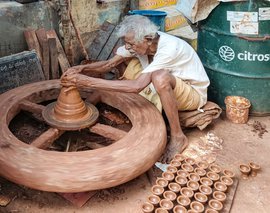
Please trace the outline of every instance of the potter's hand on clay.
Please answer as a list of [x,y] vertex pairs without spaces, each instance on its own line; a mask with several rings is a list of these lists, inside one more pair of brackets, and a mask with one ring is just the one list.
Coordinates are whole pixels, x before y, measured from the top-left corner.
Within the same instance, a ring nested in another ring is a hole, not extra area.
[[81,73],[83,69],[81,66],[77,66],[75,67],[71,67],[69,68],[63,73],[61,79],[64,75],[65,76],[76,74]]
[[61,85],[64,87],[73,87],[71,86],[75,87],[74,86],[76,87],[77,79],[77,75],[79,75],[74,73],[72,74],[68,74],[64,73],[61,77]]

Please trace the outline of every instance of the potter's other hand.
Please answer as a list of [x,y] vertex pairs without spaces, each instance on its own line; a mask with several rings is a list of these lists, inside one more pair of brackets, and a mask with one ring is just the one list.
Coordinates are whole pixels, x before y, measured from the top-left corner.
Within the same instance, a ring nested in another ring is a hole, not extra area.
[[61,84],[63,87],[67,87],[76,86],[77,80],[77,75],[79,74],[75,74],[75,73],[73,74],[69,74],[67,75],[63,74],[61,78]]
[[66,76],[80,73],[81,71],[82,73],[82,68],[79,66],[75,67],[71,67],[66,70],[62,75],[62,76]]

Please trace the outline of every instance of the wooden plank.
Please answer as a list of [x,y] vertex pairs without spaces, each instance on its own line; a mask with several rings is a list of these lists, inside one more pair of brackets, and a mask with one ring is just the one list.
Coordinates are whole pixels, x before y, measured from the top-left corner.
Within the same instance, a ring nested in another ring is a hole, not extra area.
[[98,56],[98,60],[107,60],[109,57],[112,51],[116,44],[119,39],[117,35],[117,32],[119,28],[119,26],[118,26],[116,27],[115,27],[113,31],[105,45]]
[[232,186],[230,187],[228,192],[226,194],[227,197],[225,203],[223,204],[224,206],[222,210],[219,212],[224,213],[230,213],[231,207],[232,209],[233,202],[237,188],[239,182],[238,178],[234,178],[234,182]]
[[50,65],[49,50],[49,46],[47,37],[46,32],[44,28],[43,28],[36,30],[36,32],[37,38],[41,47],[42,53],[42,63],[44,75],[46,80],[49,80],[50,78]]
[[35,50],[42,64],[42,57],[41,48],[38,41],[35,31],[36,30],[26,30],[28,31],[24,31],[24,35],[28,46],[29,50]]
[[48,33],[47,34],[48,38],[54,38],[56,39],[56,43],[58,54],[58,61],[61,68],[62,73],[64,73],[70,66],[69,62],[66,56],[65,52],[59,39],[55,31],[54,30],[50,30],[46,32]]
[[51,75],[51,79],[58,79],[60,77],[59,72],[59,71],[58,54],[56,42],[56,38],[48,38],[49,47],[50,55],[50,65]]
[[100,53],[104,47],[106,43],[109,38],[115,27],[116,26],[112,24],[106,21],[105,21],[101,27],[100,28],[97,35],[90,46],[88,50],[89,58],[93,60],[96,60],[98,57]]

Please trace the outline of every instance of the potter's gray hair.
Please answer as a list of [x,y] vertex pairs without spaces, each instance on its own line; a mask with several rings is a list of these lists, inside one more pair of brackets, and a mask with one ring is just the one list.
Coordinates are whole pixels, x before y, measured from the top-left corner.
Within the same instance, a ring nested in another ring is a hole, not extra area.
[[142,42],[145,36],[149,36],[153,38],[155,37],[159,27],[157,26],[152,22],[146,16],[138,15],[129,15],[131,16],[126,16],[123,21],[122,21],[118,30],[118,37],[120,38],[124,37],[127,33],[134,33],[134,36],[135,42]]

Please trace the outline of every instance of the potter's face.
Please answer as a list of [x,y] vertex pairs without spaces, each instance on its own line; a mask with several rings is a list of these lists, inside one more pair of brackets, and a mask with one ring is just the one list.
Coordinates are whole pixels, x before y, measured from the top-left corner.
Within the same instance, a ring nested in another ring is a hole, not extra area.
[[134,38],[134,33],[130,33],[132,32],[128,33],[124,36],[125,47],[131,54],[135,54],[135,53],[139,55],[146,55],[148,50],[149,46],[146,39],[140,42],[136,42]]

